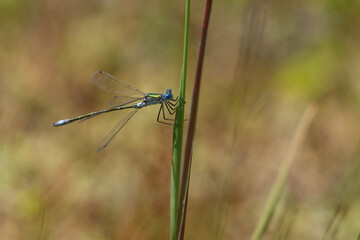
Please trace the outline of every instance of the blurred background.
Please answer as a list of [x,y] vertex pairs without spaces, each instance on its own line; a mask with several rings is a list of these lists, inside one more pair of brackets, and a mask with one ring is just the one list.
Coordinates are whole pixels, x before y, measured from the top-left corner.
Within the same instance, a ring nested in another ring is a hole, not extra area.
[[[138,112],[103,152],[97,155],[95,151],[103,138],[127,112],[109,113],[84,122],[53,128],[52,122],[104,108],[112,95],[94,86],[88,79],[96,70],[103,70],[146,92],[162,92],[169,87],[177,94],[181,70],[183,45],[184,1],[44,0],[0,0],[0,239],[169,239],[169,207],[172,127],[156,123],[157,107],[145,108]],[[195,143],[185,239],[250,239],[272,185],[291,144],[291,139],[308,104],[315,104],[318,110],[294,164],[283,206],[283,213],[291,212],[291,229],[286,239],[321,239],[333,227],[332,239],[355,239],[360,231],[359,179],[349,173],[359,165],[360,69],[360,2],[356,0],[293,1],[273,0],[257,4],[252,1],[214,1],[208,35]],[[187,96],[190,96],[205,1],[192,1],[191,7]],[[273,234],[278,228],[275,219],[267,233],[267,239],[276,239]],[[283,215],[280,210],[275,213],[279,220]],[[187,97],[188,108],[191,100]]]

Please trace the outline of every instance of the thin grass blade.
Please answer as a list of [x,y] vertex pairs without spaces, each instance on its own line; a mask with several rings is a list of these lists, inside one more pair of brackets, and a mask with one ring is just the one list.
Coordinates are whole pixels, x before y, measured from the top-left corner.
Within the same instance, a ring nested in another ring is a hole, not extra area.
[[184,40],[184,48],[183,57],[182,72],[180,81],[179,100],[176,114],[175,118],[175,122],[173,132],[173,144],[172,159],[171,182],[171,188],[170,211],[170,240],[176,240],[178,235],[178,213],[179,191],[179,187],[181,168],[182,143],[183,139],[184,110],[185,101],[186,79],[187,66],[188,44],[189,25],[190,11],[190,0],[186,0],[185,7],[185,17]]

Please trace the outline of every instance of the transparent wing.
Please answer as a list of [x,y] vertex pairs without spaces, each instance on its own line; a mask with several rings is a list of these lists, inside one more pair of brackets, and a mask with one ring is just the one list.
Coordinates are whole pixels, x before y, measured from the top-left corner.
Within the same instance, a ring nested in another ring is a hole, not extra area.
[[143,100],[143,97],[137,97],[119,96],[114,96],[112,99],[111,98],[107,104],[108,107],[114,107],[122,105],[125,105],[133,103],[137,101]]
[[143,96],[146,94],[144,93],[138,89],[129,85],[113,76],[108,73],[102,71],[98,71],[94,73],[93,73],[91,77],[90,78],[93,83],[94,84],[100,88],[106,91],[107,91],[117,94],[115,95],[128,96]]
[[115,136],[122,128],[131,118],[138,110],[138,108],[137,108],[131,112],[115,125],[112,130],[108,133],[106,137],[105,137],[100,145],[97,150],[96,153],[100,153],[111,141]]

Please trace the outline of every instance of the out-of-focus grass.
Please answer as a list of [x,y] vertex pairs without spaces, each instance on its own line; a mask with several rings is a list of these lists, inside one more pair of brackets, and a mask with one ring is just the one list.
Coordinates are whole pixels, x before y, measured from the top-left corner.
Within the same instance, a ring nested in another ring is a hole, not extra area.
[[319,108],[314,104],[310,104],[306,109],[297,127],[291,142],[291,145],[287,154],[284,160],[281,165],[278,175],[274,183],[268,198],[263,212],[255,229],[251,239],[256,240],[262,239],[269,225],[273,215],[276,209],[280,204],[280,198],[285,191],[285,187],[289,179],[290,174],[296,158],[304,142],[309,128]]
[[346,170],[343,177],[342,184],[338,184],[338,196],[334,199],[333,208],[333,214],[329,219],[328,224],[324,232],[322,239],[336,238],[341,232],[341,228],[344,224],[348,215],[350,214],[349,220],[352,221],[352,213],[356,212],[356,203],[360,196],[360,174],[359,176],[360,168],[360,162],[359,147],[357,147],[348,165],[347,172]]
[[[125,113],[116,113],[57,129],[51,127],[52,121],[102,108],[111,96],[91,85],[89,78],[92,72],[102,69],[145,91],[161,92],[167,88],[177,89],[181,65],[183,26],[183,2],[115,1],[44,1],[0,1],[0,236],[5,239],[22,239],[35,238],[40,235],[55,239],[168,239],[171,139],[172,128],[155,123],[157,108],[144,109],[135,116],[101,155],[96,156],[95,151],[102,138]],[[319,113],[313,124],[293,172],[289,194],[295,194],[300,185],[303,190],[303,204],[292,232],[293,239],[319,239],[332,213],[332,208],[328,208],[329,201],[337,192],[336,183],[346,167],[359,138],[359,36],[359,17],[355,10],[359,8],[359,1],[332,0],[325,2],[305,1],[301,2],[269,1],[263,45],[255,71],[256,93],[265,92],[272,100],[260,113],[247,122],[243,136],[232,154],[235,160],[230,166],[234,185],[228,197],[228,210],[224,234],[224,239],[248,238],[252,232],[269,191],[300,115],[309,100],[319,99]],[[208,228],[216,212],[214,207],[222,193],[218,183],[228,174],[219,160],[226,137],[225,126],[228,118],[236,109],[227,107],[225,100],[234,96],[229,94],[233,88],[233,75],[242,29],[243,1],[216,1],[213,7],[203,77],[207,83],[202,88],[195,150],[187,218],[186,239],[210,239]],[[203,2],[194,2],[191,15],[189,49],[189,73],[192,77],[203,9]],[[358,236],[359,222],[355,215],[359,206],[355,200],[352,212],[341,226],[339,239],[350,239]]]

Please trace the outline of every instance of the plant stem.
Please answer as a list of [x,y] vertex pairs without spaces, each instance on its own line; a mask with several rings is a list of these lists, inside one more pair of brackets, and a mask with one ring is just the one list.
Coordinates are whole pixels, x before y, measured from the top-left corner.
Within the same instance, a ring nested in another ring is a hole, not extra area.
[[178,109],[176,113],[173,134],[173,148],[172,157],[171,188],[170,211],[170,240],[177,240],[178,228],[178,217],[179,187],[181,168],[181,160],[182,148],[183,134],[184,112],[185,99],[186,81],[187,62],[188,44],[189,25],[190,9],[190,0],[186,0],[185,11],[185,18],[184,41],[184,46],[183,59],[182,72],[180,81],[179,98]]
[[180,203],[178,213],[178,218],[179,230],[180,234],[178,239],[183,239],[184,235],[185,224],[186,216],[186,209],[187,203],[190,178],[192,153],[193,149],[193,143],[195,132],[196,123],[198,107],[202,70],[204,58],[206,41],[211,9],[212,0],[207,0],[206,3],[201,35],[200,40],[198,52],[197,63],[195,76],[193,89],[191,105],[190,109],[189,122],[187,129],[183,159],[182,175],[180,184]]

